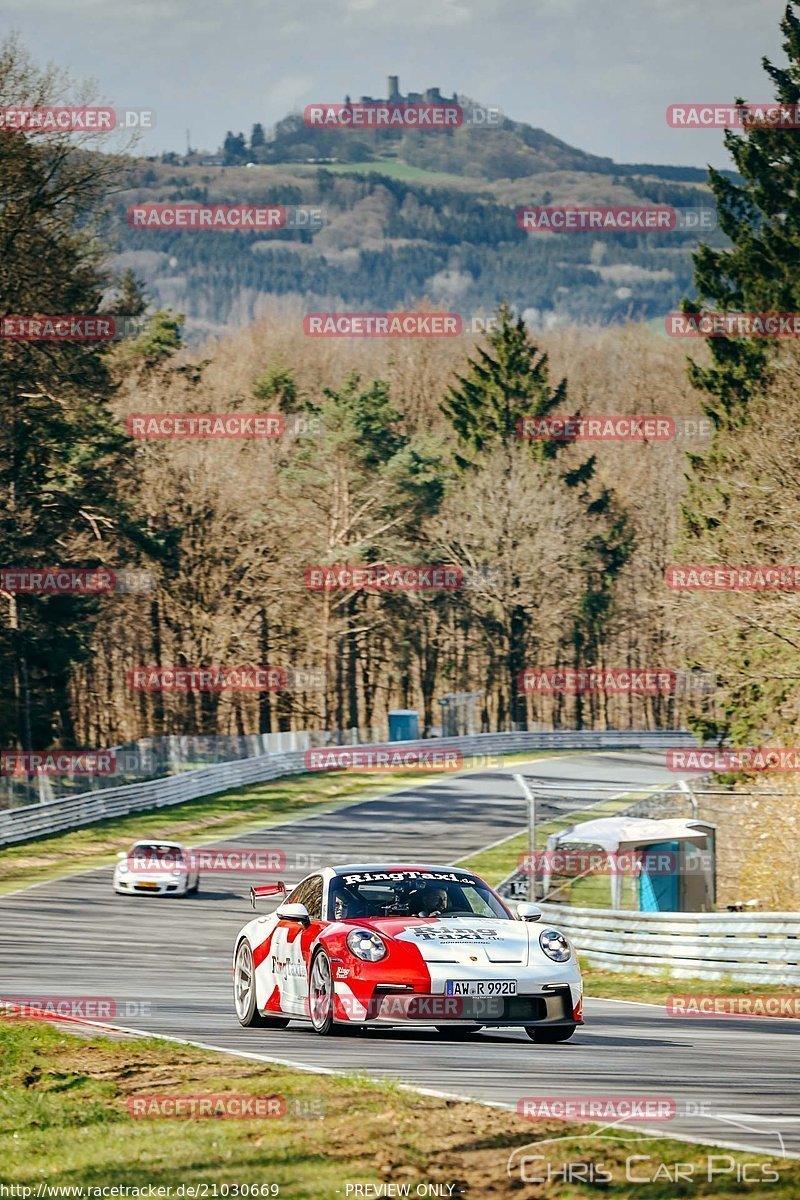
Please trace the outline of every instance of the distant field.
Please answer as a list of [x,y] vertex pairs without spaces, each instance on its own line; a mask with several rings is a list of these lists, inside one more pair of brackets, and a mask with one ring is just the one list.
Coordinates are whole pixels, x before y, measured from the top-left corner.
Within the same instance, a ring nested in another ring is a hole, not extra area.
[[336,173],[378,174],[406,182],[442,184],[468,186],[474,189],[477,186],[486,186],[486,180],[443,172],[432,171],[412,166],[400,161],[390,159],[364,162],[325,164],[291,164],[292,168],[307,171],[314,171],[322,169]]

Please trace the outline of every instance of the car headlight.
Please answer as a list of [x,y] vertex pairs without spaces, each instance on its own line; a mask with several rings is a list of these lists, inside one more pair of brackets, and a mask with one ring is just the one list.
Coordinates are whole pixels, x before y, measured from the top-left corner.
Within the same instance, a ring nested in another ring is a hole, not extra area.
[[571,955],[571,945],[565,936],[556,930],[552,929],[545,929],[540,933],[539,942],[543,951],[548,957],[557,962],[567,961]]
[[352,953],[360,959],[370,962],[376,962],[384,958],[387,953],[387,948],[384,942],[376,933],[365,930],[352,930],[347,937],[347,944]]
[[171,874],[174,876],[179,877],[186,874],[186,869],[181,867],[176,867],[171,870]]
[[120,862],[117,866],[117,873],[122,874],[128,873],[129,868],[125,862]]

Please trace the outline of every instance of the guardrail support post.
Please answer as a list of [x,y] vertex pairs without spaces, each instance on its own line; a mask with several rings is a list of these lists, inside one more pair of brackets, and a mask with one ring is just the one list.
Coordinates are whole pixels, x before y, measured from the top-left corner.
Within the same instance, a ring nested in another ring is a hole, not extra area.
[[536,821],[536,799],[535,792],[529,787],[526,779],[522,774],[516,773],[514,778],[526,799],[528,807],[529,870],[528,891],[528,898],[531,903],[536,901],[535,843]]

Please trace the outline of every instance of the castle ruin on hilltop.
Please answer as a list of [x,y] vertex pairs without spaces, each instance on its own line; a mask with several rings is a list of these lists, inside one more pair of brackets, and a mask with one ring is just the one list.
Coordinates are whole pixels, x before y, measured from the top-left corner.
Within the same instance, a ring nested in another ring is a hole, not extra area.
[[[363,96],[359,97],[359,103],[364,105],[397,104],[423,104],[458,103],[458,94],[454,93],[452,98],[441,95],[439,87],[428,87],[423,93],[415,92],[409,92],[407,96],[403,96],[399,89],[399,76],[391,76],[387,78],[389,96],[385,99]],[[351,98],[347,95],[344,102],[348,105],[352,103]]]

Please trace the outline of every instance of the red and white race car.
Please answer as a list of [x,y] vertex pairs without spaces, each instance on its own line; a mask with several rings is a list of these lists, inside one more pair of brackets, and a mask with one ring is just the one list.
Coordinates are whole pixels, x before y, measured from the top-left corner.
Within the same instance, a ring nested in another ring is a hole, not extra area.
[[[566,937],[555,929],[534,926],[542,912],[533,904],[519,904],[516,919],[502,899],[478,876],[456,867],[360,864],[325,868],[306,877],[271,914],[251,920],[237,936],[233,960],[234,1002],[240,1024],[282,1028],[292,1020],[309,1021],[321,1035],[377,1025],[433,1025],[450,1035],[468,1036],[484,1027],[522,1026],[535,1042],[560,1042],[569,1038],[581,1022],[582,982],[576,954]],[[259,897],[286,893],[282,883],[252,889],[253,905]]]

